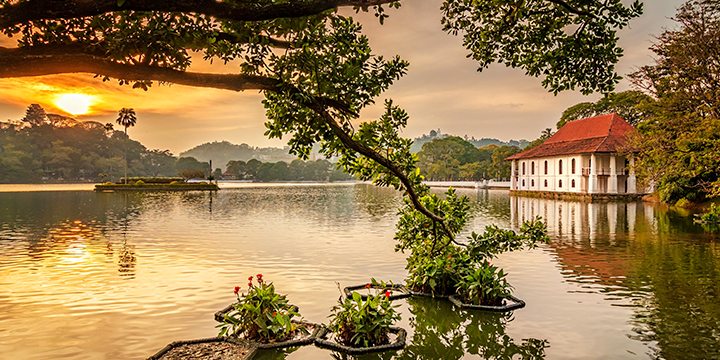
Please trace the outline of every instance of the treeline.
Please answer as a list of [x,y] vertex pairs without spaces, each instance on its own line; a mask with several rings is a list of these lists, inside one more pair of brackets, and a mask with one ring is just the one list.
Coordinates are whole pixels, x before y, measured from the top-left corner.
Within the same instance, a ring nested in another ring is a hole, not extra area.
[[304,161],[297,159],[289,163],[283,161],[279,161],[274,163],[263,163],[256,159],[251,159],[248,161],[236,160],[228,161],[226,173],[231,174],[235,179],[242,180],[249,180],[265,182],[272,181],[337,181],[352,180],[353,177],[336,168],[334,164],[324,159],[313,161]]
[[175,167],[176,158],[167,150],[149,150],[138,142],[130,139],[121,131],[115,131],[110,124],[103,125],[95,122],[82,123],[59,115],[47,114],[37,105],[31,105],[23,120],[0,123],[0,183],[34,183],[47,180],[84,181],[116,181],[124,175],[125,162],[124,157],[126,150],[128,162],[128,174],[134,176],[173,176],[177,174]]
[[[139,142],[128,138],[123,131],[115,131],[112,124],[102,124],[95,122],[80,122],[68,117],[46,113],[39,105],[34,104],[29,107],[24,118],[17,121],[0,122],[0,183],[37,183],[45,181],[119,181],[125,172],[125,157],[127,157],[127,176],[171,177],[180,175],[186,178],[225,178],[220,168],[211,169],[209,162],[199,161],[192,157],[176,157],[168,150],[149,150]],[[298,160],[290,162],[265,163],[252,159],[246,163],[242,161],[229,161],[227,170],[237,179],[260,181],[335,181],[350,179],[341,171],[335,170],[334,165],[326,160],[305,162]]]
[[436,181],[455,181],[459,180],[470,181],[477,181],[485,179],[508,179],[510,175],[510,164],[503,159],[520,152],[520,148],[513,146],[500,146],[493,144],[478,148],[470,142],[459,137],[452,136],[436,139],[424,144],[418,155],[419,159],[418,166],[427,180]]

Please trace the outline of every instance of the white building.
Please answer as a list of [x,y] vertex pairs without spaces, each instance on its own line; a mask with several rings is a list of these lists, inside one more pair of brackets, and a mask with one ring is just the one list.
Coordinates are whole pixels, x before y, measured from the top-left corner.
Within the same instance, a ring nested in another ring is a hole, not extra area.
[[636,179],[630,167],[634,162],[634,158],[622,156],[618,154],[627,144],[627,134],[634,128],[614,113],[585,119],[568,122],[544,143],[534,148],[509,157],[505,160],[512,161],[511,190],[520,191],[555,192],[589,194],[637,194]]

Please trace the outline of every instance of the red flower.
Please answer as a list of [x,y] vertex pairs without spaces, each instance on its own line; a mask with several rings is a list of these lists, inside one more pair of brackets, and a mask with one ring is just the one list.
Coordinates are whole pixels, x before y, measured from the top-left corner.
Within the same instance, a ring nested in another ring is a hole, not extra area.
[[506,278],[503,278],[503,281],[506,281]]
[[370,288],[371,284],[367,284],[366,283],[365,288]]
[[273,316],[276,316],[277,312],[273,312]]
[[263,280],[263,276],[262,274],[258,274],[256,275],[258,282],[262,282]]
[[452,255],[448,254],[448,258],[451,258],[451,256]]
[[390,297],[390,291],[386,291],[385,293],[385,297],[388,298]]
[[249,276],[248,279],[250,281],[254,280],[253,279],[253,276]]
[[253,287],[253,284],[252,283],[248,283],[248,287],[251,288]]
[[240,288],[241,287],[237,286],[234,288],[234,294],[237,294],[239,292]]

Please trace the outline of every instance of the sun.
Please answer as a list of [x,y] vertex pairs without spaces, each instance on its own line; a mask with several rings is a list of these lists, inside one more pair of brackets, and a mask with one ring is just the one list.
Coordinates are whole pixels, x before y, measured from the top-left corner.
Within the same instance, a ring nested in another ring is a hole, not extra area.
[[88,113],[91,105],[93,105],[94,101],[94,96],[83,94],[61,94],[63,95],[58,95],[55,101],[55,105],[64,111],[70,114],[75,115],[82,115]]

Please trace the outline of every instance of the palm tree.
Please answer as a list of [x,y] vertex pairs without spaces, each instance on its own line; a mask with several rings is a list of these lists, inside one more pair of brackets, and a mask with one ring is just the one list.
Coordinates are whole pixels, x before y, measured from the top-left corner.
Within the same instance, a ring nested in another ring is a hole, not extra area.
[[136,115],[134,109],[130,108],[122,108],[118,113],[118,117],[116,120],[117,123],[125,128],[126,141],[124,149],[125,167],[125,184],[127,184],[127,150],[126,152],[128,136],[127,135],[127,128],[135,125],[137,121]]
[[131,127],[135,125],[137,121],[136,115],[134,109],[130,108],[122,108],[118,113],[118,117],[116,121],[118,124],[125,127],[125,132],[126,136],[128,127]]

